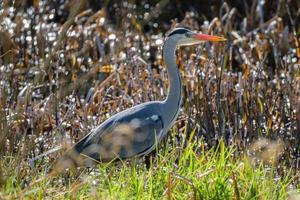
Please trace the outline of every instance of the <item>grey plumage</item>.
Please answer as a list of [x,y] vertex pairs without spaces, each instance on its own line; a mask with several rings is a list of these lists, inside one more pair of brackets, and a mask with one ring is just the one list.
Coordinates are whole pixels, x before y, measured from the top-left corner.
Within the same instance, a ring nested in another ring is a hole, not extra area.
[[110,161],[116,157],[123,159],[146,154],[153,150],[155,142],[160,140],[164,134],[164,125],[162,117],[161,102],[148,102],[136,106],[115,115],[104,122],[89,134],[77,143],[74,147],[75,152],[83,154],[95,160],[102,161]]

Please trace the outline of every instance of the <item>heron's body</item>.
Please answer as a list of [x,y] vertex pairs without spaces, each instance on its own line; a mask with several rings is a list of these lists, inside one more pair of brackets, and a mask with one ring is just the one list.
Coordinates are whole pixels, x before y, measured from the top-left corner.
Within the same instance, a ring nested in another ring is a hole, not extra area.
[[119,113],[111,117],[78,142],[73,148],[78,152],[99,161],[109,161],[117,157],[123,159],[146,154],[153,150],[155,142],[160,140],[165,133],[164,124],[162,119],[161,106],[161,102],[148,102],[136,106]]
[[176,63],[175,51],[178,46],[198,44],[200,40],[220,41],[224,41],[224,38],[200,34],[197,34],[187,29],[181,28],[173,30],[166,39],[163,48],[163,56],[167,69],[170,86],[167,98],[163,101],[156,101],[148,102],[132,107],[117,114],[106,120],[77,143],[65,154],[69,156],[71,151],[75,157],[79,155],[83,158],[81,164],[85,165],[89,165],[90,161],[94,160],[103,162],[110,161],[116,158],[125,159],[137,156],[146,155],[155,149],[157,143],[165,136],[177,117],[179,112],[182,97],[181,90],[181,82],[178,69]]
[[162,102],[158,101],[154,101],[150,102],[147,102],[133,107],[116,114],[104,122],[79,141],[73,148],[75,152],[87,156],[84,160],[84,165],[90,165],[90,160],[88,159],[104,162],[110,161],[116,158],[118,159],[122,159],[133,158],[131,157],[146,155],[155,149],[157,142],[158,144],[165,135],[176,119],[178,114],[179,109],[170,110],[173,114],[173,119],[170,118],[171,123],[166,124],[164,118],[167,115],[163,111],[166,106],[166,101]]

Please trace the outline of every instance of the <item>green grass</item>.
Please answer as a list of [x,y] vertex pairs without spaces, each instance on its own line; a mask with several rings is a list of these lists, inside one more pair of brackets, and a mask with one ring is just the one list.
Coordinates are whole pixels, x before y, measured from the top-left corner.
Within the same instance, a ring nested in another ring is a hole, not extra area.
[[[77,170],[72,172],[67,172],[59,176],[43,178],[43,170],[35,175],[32,171],[23,176],[23,172],[13,167],[15,164],[12,158],[1,160],[1,168],[5,178],[2,182],[0,197],[11,199],[17,198],[26,199],[43,199],[47,197],[59,199],[93,199],[97,198],[102,199],[287,199],[290,186],[294,178],[288,170],[284,176],[279,177],[276,173],[275,167],[267,167],[262,164],[255,166],[251,164],[248,157],[244,155],[236,156],[237,152],[234,147],[226,147],[222,142],[215,148],[204,152],[203,142],[193,142],[189,141],[185,148],[181,147],[174,147],[171,151],[163,150],[158,151],[155,158],[151,159],[151,166],[148,170],[143,163],[138,161],[134,161],[123,163],[118,163],[100,164],[96,170],[91,172],[86,169]],[[292,191],[299,194],[300,186]],[[25,179],[29,184],[24,184]]]

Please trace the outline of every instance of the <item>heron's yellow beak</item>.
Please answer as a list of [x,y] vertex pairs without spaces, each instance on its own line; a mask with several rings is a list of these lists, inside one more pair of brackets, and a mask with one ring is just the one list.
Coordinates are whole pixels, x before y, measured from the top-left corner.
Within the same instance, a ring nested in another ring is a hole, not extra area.
[[203,41],[208,41],[217,42],[221,42],[226,41],[226,38],[219,36],[210,35],[204,34],[195,34],[194,37],[195,39]]

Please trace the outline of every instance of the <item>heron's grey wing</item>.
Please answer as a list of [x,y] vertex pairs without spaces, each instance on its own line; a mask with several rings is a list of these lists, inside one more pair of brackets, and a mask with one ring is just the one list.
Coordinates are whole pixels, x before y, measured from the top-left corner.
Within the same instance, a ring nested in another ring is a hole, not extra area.
[[123,120],[119,121],[112,126],[106,129],[104,133],[101,134],[99,138],[95,137],[95,142],[89,142],[89,145],[85,147],[81,153],[87,156],[96,160],[105,161],[109,161],[117,157],[123,159],[129,158],[138,155],[143,155],[154,149],[155,145],[162,133],[163,129],[163,122],[160,116],[156,115],[151,116],[153,117],[145,117],[131,118],[131,120]]
[[119,154],[120,158],[127,158],[132,157],[138,155],[143,155],[148,153],[154,149],[156,144],[161,136],[163,131],[163,121],[160,115],[155,114],[147,117],[134,118],[124,126],[132,130],[129,134],[122,130],[121,134],[124,139],[124,132],[125,134],[125,138],[123,142],[125,148],[121,148]]
[[112,123],[109,122],[96,134],[91,135],[84,140],[80,141],[75,147],[76,151],[93,159],[103,161],[109,161],[117,157],[124,159],[132,157],[137,155],[141,155],[146,154],[154,148],[156,142],[162,134],[163,128],[163,122],[161,116],[156,114],[150,115],[146,115],[142,112],[138,112],[128,116],[117,119]]
[[108,131],[106,131],[106,130],[113,126],[114,122],[113,120],[108,120],[104,122],[100,125],[100,126],[95,129],[94,128],[91,132],[81,139],[74,145],[74,149],[77,153],[81,153],[85,148],[93,143],[95,143],[97,142],[96,139],[101,137],[102,134]]

